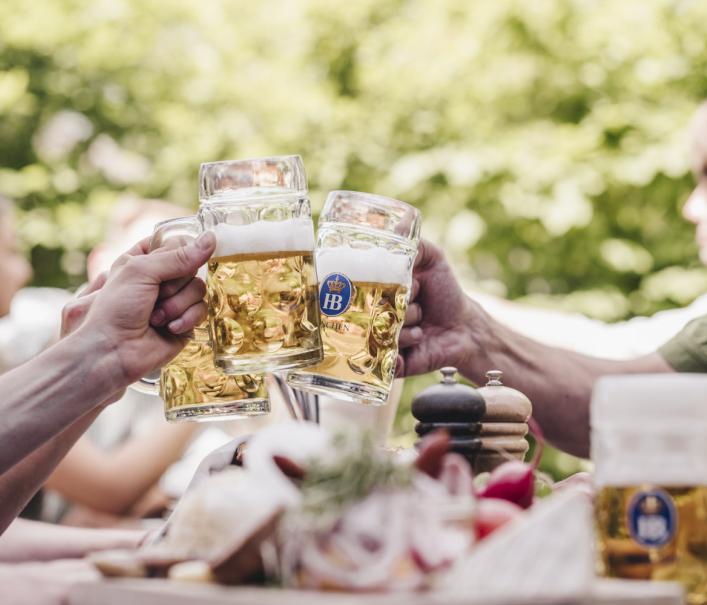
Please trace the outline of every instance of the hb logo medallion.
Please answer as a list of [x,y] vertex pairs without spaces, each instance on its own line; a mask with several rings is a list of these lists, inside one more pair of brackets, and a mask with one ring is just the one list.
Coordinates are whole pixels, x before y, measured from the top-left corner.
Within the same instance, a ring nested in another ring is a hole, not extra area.
[[677,524],[677,512],[671,496],[662,489],[653,489],[646,491],[640,491],[635,494],[629,504],[627,512],[629,533],[635,542],[646,547],[659,547],[668,544],[675,535]]
[[346,275],[339,273],[333,273],[326,276],[323,280],[320,289],[319,300],[321,312],[330,317],[334,317],[343,314],[348,308],[350,304],[353,291],[352,283]]

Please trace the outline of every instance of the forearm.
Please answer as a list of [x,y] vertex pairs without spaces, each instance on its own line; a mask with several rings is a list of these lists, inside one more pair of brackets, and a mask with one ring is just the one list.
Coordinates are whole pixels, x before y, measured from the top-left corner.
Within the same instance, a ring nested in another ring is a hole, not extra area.
[[157,482],[168,468],[181,457],[189,442],[191,437],[200,426],[195,423],[184,423],[176,425],[168,425],[164,423],[149,435],[138,437],[124,444],[110,462],[110,466],[116,470],[114,476],[123,477],[117,483],[123,487],[120,494],[116,494],[116,504],[109,505],[108,512],[125,513]]
[[0,476],[0,535],[16,517],[17,517],[32,497],[45,483],[52,472],[79,438],[91,424],[99,412],[99,408],[86,414],[67,429],[41,446],[31,454]]
[[34,359],[0,377],[0,475],[4,473],[35,450],[120,390],[119,377],[115,371],[117,364],[112,347],[99,338],[79,330],[61,341]]
[[504,372],[504,383],[525,393],[533,402],[533,414],[549,440],[562,449],[573,454],[586,457],[589,452],[589,411],[592,387],[599,376],[610,374],[671,372],[671,368],[657,353],[633,360],[619,361],[596,358],[566,350],[547,346],[517,334],[490,318],[477,306],[470,310],[465,336],[468,346],[459,363],[461,373],[477,384],[485,384],[485,371],[498,368]]
[[120,548],[136,548],[146,533],[141,530],[120,530],[73,528],[17,519],[0,538],[0,562],[13,562],[49,560],[63,558],[79,558],[92,551]]
[[47,485],[61,493],[64,497],[102,512],[118,515],[124,514],[154,485],[169,466],[179,458],[198,425],[191,423],[172,425],[162,423],[146,435],[128,440],[116,450],[108,452],[101,451],[87,443],[81,442],[69,454],[48,480]]

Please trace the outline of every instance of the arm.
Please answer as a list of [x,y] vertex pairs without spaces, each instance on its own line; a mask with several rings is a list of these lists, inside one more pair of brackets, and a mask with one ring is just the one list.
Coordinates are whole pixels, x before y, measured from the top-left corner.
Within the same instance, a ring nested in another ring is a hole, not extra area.
[[414,301],[409,307],[400,340],[402,355],[401,370],[406,375],[423,373],[448,365],[456,366],[468,379],[483,385],[485,372],[491,369],[502,369],[507,378],[504,382],[526,393],[533,403],[533,412],[548,439],[570,453],[586,456],[589,450],[589,404],[594,381],[603,374],[616,373],[670,372],[672,368],[656,353],[633,360],[621,361],[606,360],[543,345],[514,332],[495,321],[462,292],[441,251],[427,242],[422,242],[416,265],[413,286]]
[[22,510],[33,496],[44,484],[48,476],[61,459],[94,420],[100,410],[95,410],[85,415],[57,436],[51,439],[0,476],[0,534]]
[[92,529],[64,527],[21,519],[16,519],[0,538],[0,562],[18,563],[25,561],[35,561],[65,558],[79,558],[93,551],[112,549],[137,547],[145,536],[145,532],[141,530]]
[[467,355],[459,359],[457,367],[463,375],[477,384],[484,384],[486,371],[496,368],[504,369],[504,383],[526,393],[533,404],[533,414],[549,440],[561,449],[575,455],[587,457],[589,453],[589,409],[592,390],[595,380],[601,376],[611,374],[654,373],[671,372],[672,368],[656,353],[630,360],[619,361],[588,356],[567,350],[544,345],[515,333],[492,319],[479,307],[471,302],[460,336],[466,340],[468,348]]
[[46,482],[46,486],[57,491],[68,499],[100,511],[118,515],[124,514],[156,483],[167,468],[181,456],[194,432],[199,428],[194,422],[171,425],[160,422],[143,436],[132,438],[115,450],[107,452],[96,447],[87,439],[80,439],[58,466]]
[[[63,434],[66,429],[107,402],[111,401],[129,384],[144,374],[161,366],[176,355],[184,344],[182,335],[201,322],[205,314],[204,283],[193,277],[200,266],[209,258],[215,246],[213,234],[205,233],[197,240],[179,248],[146,254],[147,241],[142,242],[139,249],[116,265],[105,284],[93,297],[82,324],[77,330],[31,361],[0,377],[0,449],[0,531],[16,510],[18,492],[28,492],[34,477],[46,477],[58,461],[51,453],[62,452],[76,437],[76,433]],[[38,456],[29,463],[27,457],[33,452]],[[24,465],[13,468],[24,460]]]
[[0,401],[0,473],[4,473],[61,431],[95,408],[101,402],[110,398],[125,386],[115,372],[118,362],[115,348],[108,340],[98,335],[78,330],[30,361],[0,377],[0,386],[3,396]]
[[[112,400],[107,400],[98,407],[87,413],[62,432],[48,441],[5,473],[0,474],[0,534],[12,520],[19,514],[30,499],[41,487],[54,468],[98,415],[104,406],[109,404]],[[105,276],[99,276],[84,292],[80,297],[67,304],[62,314],[62,337],[76,330],[83,320],[95,295],[95,291],[105,284]]]

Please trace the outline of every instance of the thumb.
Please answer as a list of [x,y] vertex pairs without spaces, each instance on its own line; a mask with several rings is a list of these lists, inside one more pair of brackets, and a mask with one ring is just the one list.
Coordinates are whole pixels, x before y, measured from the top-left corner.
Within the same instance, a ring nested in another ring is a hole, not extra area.
[[429,241],[423,238],[420,241],[418,245],[417,253],[414,264],[415,269],[420,270],[427,267],[443,255],[440,249]]
[[159,249],[142,257],[151,275],[155,277],[159,282],[163,282],[196,274],[197,270],[210,258],[216,248],[216,240],[214,234],[209,231],[205,231],[196,239],[184,245],[171,249]]

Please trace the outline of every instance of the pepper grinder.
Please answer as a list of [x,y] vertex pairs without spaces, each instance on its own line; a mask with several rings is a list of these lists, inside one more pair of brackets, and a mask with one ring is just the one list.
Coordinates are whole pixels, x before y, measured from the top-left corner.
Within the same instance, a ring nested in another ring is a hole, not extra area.
[[524,460],[529,448],[528,442],[525,438],[528,432],[528,420],[532,413],[532,405],[528,397],[518,390],[505,386],[502,382],[503,372],[499,370],[491,370],[486,373],[487,385],[477,390],[486,403],[486,412],[483,419],[482,436],[484,444],[483,450],[476,461],[477,472],[490,471],[509,459]]
[[412,402],[412,414],[419,421],[414,428],[420,437],[437,429],[445,429],[450,435],[450,449],[466,458],[472,466],[474,473],[490,471],[509,459],[523,459],[529,447],[525,437],[528,431],[527,422],[532,410],[530,402],[527,397],[518,391],[505,386],[501,382],[502,372],[495,370],[487,372],[488,384],[479,389],[458,383],[455,378],[456,368],[446,367],[440,370],[443,377],[441,382],[420,392]]

